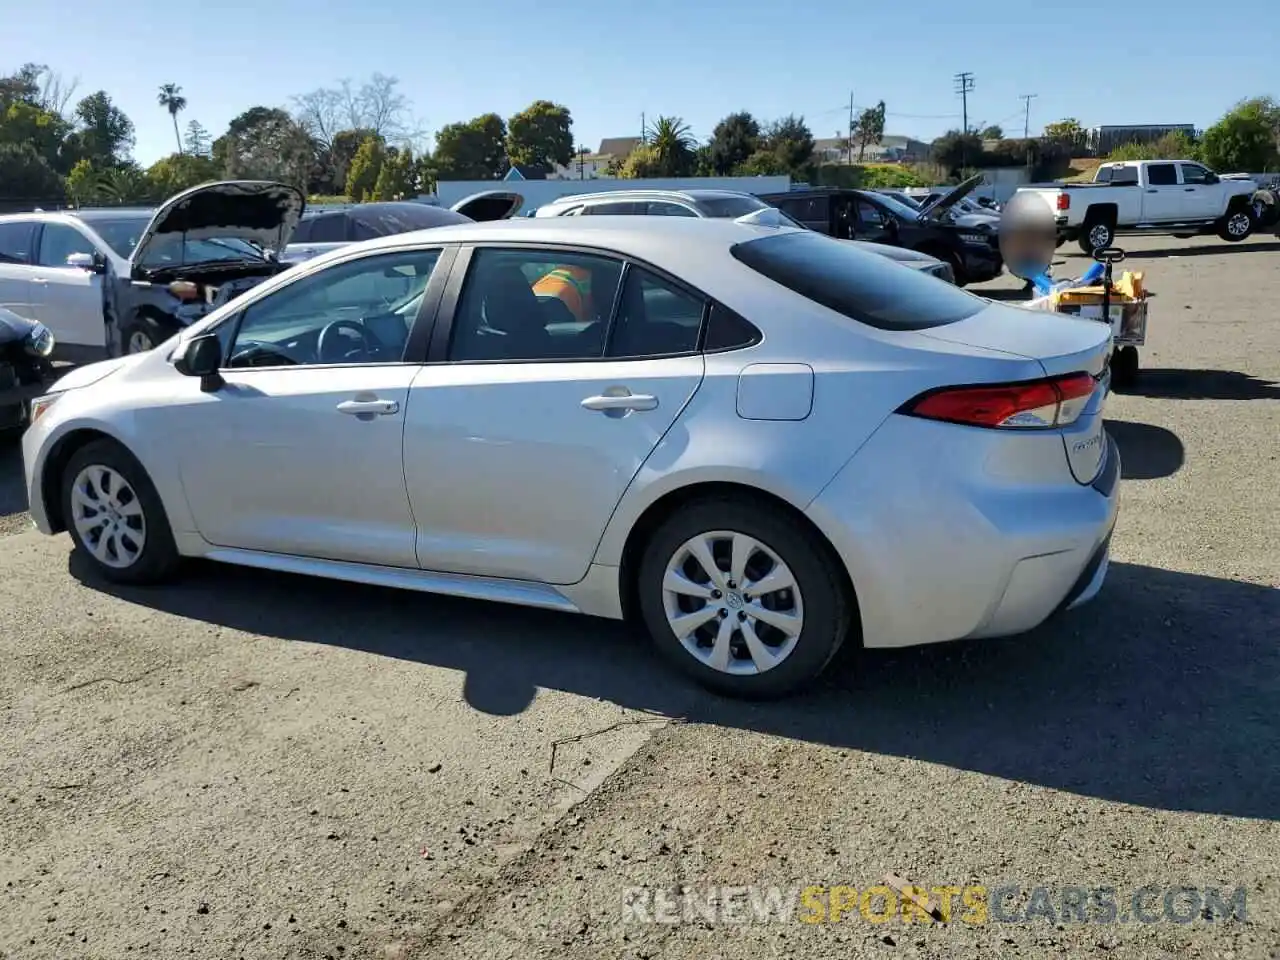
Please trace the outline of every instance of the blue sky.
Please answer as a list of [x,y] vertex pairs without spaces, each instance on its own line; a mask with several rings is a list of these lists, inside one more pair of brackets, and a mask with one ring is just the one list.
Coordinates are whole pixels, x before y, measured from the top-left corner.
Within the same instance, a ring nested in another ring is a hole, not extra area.
[[6,72],[27,61],[41,62],[80,82],[79,95],[104,88],[137,124],[136,158],[145,165],[174,150],[171,122],[154,98],[160,83],[177,82],[190,103],[180,122],[197,119],[217,137],[240,111],[256,104],[290,106],[290,95],[379,72],[397,77],[425,130],[492,110],[507,116],[540,97],[569,106],[577,140],[593,149],[602,137],[639,135],[642,115],[678,114],[703,138],[724,114],[746,108],[762,119],[802,113],[817,136],[832,136],[846,124],[850,92],[858,106],[886,100],[889,132],[929,139],[960,123],[960,100],[952,91],[952,75],[966,69],[976,76],[969,109],[970,122],[1001,123],[1008,134],[1022,133],[1021,94],[1032,93],[1031,130],[1068,115],[1087,125],[1131,122],[1209,124],[1240,97],[1280,92],[1275,65],[1275,0],[1241,0],[1224,7],[1092,1],[1053,6],[997,0],[976,4],[923,0],[866,4],[817,0],[794,4],[755,0],[708,2],[571,0],[535,4],[498,0],[443,4],[409,0],[377,0],[368,4],[301,1],[194,3],[189,0],[132,0],[123,6],[70,17],[65,3],[29,3],[0,30],[0,65]]

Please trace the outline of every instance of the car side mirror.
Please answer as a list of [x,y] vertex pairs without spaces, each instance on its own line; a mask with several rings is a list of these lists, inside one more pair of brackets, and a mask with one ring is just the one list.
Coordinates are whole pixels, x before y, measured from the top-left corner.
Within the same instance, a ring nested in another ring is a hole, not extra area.
[[90,253],[71,253],[66,260],[66,266],[82,269],[92,273],[99,274],[105,273],[106,267],[105,260]]
[[1204,182],[1211,185],[1219,183],[1220,179],[1217,174],[1210,172],[1206,174]]
[[222,353],[220,341],[215,334],[196,337],[188,341],[182,354],[174,363],[175,369],[184,376],[201,377],[200,389],[204,392],[214,392],[226,383],[219,372],[222,362]]

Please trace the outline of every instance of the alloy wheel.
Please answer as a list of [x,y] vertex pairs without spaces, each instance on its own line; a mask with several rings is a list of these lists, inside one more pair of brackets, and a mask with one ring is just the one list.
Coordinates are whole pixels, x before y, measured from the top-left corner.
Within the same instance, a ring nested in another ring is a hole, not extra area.
[[1230,217],[1227,223],[1227,231],[1233,236],[1243,236],[1248,232],[1250,224],[1250,216],[1246,213],[1241,211]]
[[89,465],[76,475],[71,491],[72,522],[82,544],[98,562],[115,569],[123,569],[132,565],[139,559],[146,545],[146,522],[142,506],[130,483],[118,471],[103,465]]
[[1111,233],[1110,228],[1104,225],[1100,224],[1091,228],[1088,235],[1090,243],[1094,250],[1106,247],[1110,243]]
[[134,354],[147,352],[153,349],[155,345],[147,333],[139,330],[134,330],[129,337],[127,345],[127,354]]
[[778,554],[763,542],[739,532],[721,530],[704,533],[688,540],[677,549],[666,566],[662,585],[663,604],[668,624],[685,651],[706,666],[719,672],[738,676],[764,673],[780,665],[794,651],[804,625],[803,601],[796,577]]

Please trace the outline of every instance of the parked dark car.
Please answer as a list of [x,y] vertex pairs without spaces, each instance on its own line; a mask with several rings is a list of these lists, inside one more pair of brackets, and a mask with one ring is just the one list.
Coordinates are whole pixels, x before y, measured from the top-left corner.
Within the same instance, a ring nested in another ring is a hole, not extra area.
[[811,229],[842,239],[854,239],[904,247],[934,257],[951,265],[957,285],[981,282],[999,277],[1003,268],[996,229],[985,223],[968,226],[957,223],[948,215],[951,208],[982,180],[976,177],[960,185],[949,195],[923,211],[872,190],[833,188],[812,188],[772,194],[762,194],[761,198]]
[[27,401],[44,392],[52,377],[52,367],[49,360],[55,341],[43,324],[23,318],[9,310],[0,307],[0,432],[24,426],[27,418]]

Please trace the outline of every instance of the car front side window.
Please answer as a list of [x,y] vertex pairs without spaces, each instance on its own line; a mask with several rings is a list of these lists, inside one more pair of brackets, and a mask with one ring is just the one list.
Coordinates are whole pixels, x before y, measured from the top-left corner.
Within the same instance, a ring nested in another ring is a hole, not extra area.
[[36,224],[32,221],[1,221],[0,226],[0,263],[8,264],[29,265],[31,261],[31,247]]
[[42,229],[37,256],[37,264],[41,266],[56,267],[65,267],[70,256],[74,254],[96,255],[97,251],[93,243],[78,230],[66,224],[60,223],[46,223]]
[[224,366],[231,369],[304,365],[401,362],[431,276],[441,253],[438,249],[394,252],[336,264],[299,280],[248,305],[233,321],[217,332],[224,345]]

